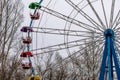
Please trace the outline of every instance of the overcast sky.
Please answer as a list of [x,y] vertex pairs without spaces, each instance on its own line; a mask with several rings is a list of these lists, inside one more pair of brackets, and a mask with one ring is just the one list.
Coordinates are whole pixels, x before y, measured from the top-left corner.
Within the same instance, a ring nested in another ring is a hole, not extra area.
[[[66,2],[64,1],[66,0],[52,0],[52,1],[49,5],[48,7],[56,11],[66,15],[72,17],[77,20],[91,25],[92,24],[88,21],[79,13],[74,9],[74,11],[73,8]],[[65,29],[65,27],[66,21],[62,20],[59,18],[57,18],[48,14],[44,13],[44,16],[40,18],[40,20],[39,21],[35,21],[34,26],[41,27],[52,28],[57,29],[55,28],[59,29],[62,28],[60,29]],[[48,35],[44,33],[43,34],[39,34],[39,42],[37,42],[41,48],[41,46],[46,46],[50,45],[50,46],[58,44],[64,43],[64,37],[66,36],[56,35],[58,36],[54,35],[50,35],[50,34]],[[30,9],[28,8],[29,4],[29,3],[34,2],[39,2],[39,0],[22,0],[25,6],[24,8],[24,12],[25,20],[23,24],[25,25],[29,25],[30,21],[29,12],[30,14]],[[92,3],[101,19],[103,22],[104,24],[105,22],[104,14],[103,14],[101,5],[100,0],[91,0],[89,1],[94,1],[96,2]],[[108,0],[103,0],[105,5],[105,8],[107,16],[107,17],[109,23],[111,8],[111,4],[112,0],[110,0],[108,3]],[[98,20],[93,12],[90,7],[91,6],[87,6],[82,10],[87,13],[90,17],[94,19],[94,21],[98,22],[100,24]],[[79,2],[82,1],[84,2],[80,4],[79,7],[80,8],[84,7],[86,5],[86,1],[88,0],[72,0],[75,4],[79,1]],[[81,27],[75,25],[70,23],[71,26],[70,27],[71,30],[75,29],[77,30],[81,30]],[[120,9],[119,0],[116,0],[115,9],[116,12],[113,14],[116,14],[118,10],[119,7]],[[77,38],[69,37],[68,41],[74,41],[78,39],[82,36],[76,37]],[[42,5],[45,6],[47,5],[45,4],[48,4],[50,0],[43,0]],[[37,25],[42,18],[42,21],[40,25],[41,26],[37,26]],[[72,14],[70,15],[70,14],[72,10],[73,10]],[[32,41],[35,43],[36,45],[36,41]],[[42,11],[39,12],[42,14]],[[77,15],[76,17],[74,16]]]
[[[39,44],[38,48],[46,46],[50,46],[58,44],[64,43],[64,36],[62,35],[63,36],[59,35],[60,36],[56,35],[49,35],[42,33],[44,34],[39,34],[38,32],[38,42],[35,41],[36,37],[34,36],[33,35],[34,39],[33,44],[34,50],[36,47],[36,43]],[[59,28],[64,28],[65,23],[66,22],[60,19],[55,17],[48,14],[43,13],[45,14],[44,15],[42,19],[42,22],[39,27],[43,27],[56,28],[54,29]],[[67,7],[70,7],[67,5],[66,4],[64,0],[52,0],[52,2],[49,6],[49,8],[52,8],[57,11],[57,10],[66,14],[67,14],[68,10],[69,11]],[[30,14],[30,9],[28,7],[31,2],[39,2],[39,0],[22,0],[24,4],[24,14],[25,20],[24,18],[23,26],[25,26],[29,25],[30,21],[29,12]],[[42,5],[46,6],[50,0],[43,0]],[[35,21],[34,26],[38,26],[36,25],[38,24],[40,20],[39,21]],[[52,5],[55,3],[57,5]],[[41,10],[40,13],[42,14]]]

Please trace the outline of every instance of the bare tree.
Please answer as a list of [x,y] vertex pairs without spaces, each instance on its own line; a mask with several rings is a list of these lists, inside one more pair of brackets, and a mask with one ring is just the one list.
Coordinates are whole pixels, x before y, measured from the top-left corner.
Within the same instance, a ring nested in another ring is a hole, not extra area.
[[101,49],[100,51],[101,48],[99,47],[99,43],[96,43],[94,39],[94,33],[90,34],[93,35],[91,37],[91,41],[90,39],[89,44],[85,42],[85,44],[86,48],[82,51],[83,55],[79,58],[79,61],[82,62],[78,65],[81,65],[81,70],[83,74],[82,75],[84,80],[97,80],[100,66],[100,62],[101,58],[100,54],[101,52],[100,53]]
[[[93,39],[91,39],[90,44],[86,44],[85,42],[85,46],[89,46],[87,47],[79,53],[84,54],[78,57],[77,55],[74,55],[70,57],[66,60],[63,59],[61,55],[60,56],[58,52],[54,54],[53,53],[55,52],[53,52],[49,54],[48,52],[48,56],[45,58],[44,58],[46,61],[38,63],[40,65],[37,65],[37,69],[38,73],[42,76],[42,80],[97,80],[100,63],[98,62],[100,61],[99,56],[100,56],[98,51],[100,50],[99,46],[95,48],[95,44],[96,44]],[[42,65],[45,64],[47,65]]]
[[22,16],[23,8],[23,3],[22,5],[21,0],[0,0],[0,80],[14,80],[13,78],[15,73],[17,70],[20,64],[20,61],[19,56],[20,52],[22,49],[21,45],[20,44],[20,40],[19,31],[18,31],[20,26],[23,21],[23,14]]
[[[42,58],[37,64],[40,64],[38,65],[37,66],[37,70],[38,74],[42,76],[42,80],[96,80],[98,79],[98,75],[100,66],[101,56],[100,52],[102,48],[102,47],[98,45],[101,43],[96,43],[94,39],[94,33],[90,34],[91,36],[91,40],[89,40],[89,43],[86,43],[86,40],[83,47],[80,47],[80,49],[81,51],[77,54],[74,54],[75,52],[72,53],[75,55],[70,56],[66,59],[65,59],[57,52],[52,52],[47,54],[43,55],[47,57]],[[78,54],[80,54],[82,55],[78,56]],[[46,60],[44,61],[42,63],[42,60]],[[46,65],[43,65],[44,64]]]

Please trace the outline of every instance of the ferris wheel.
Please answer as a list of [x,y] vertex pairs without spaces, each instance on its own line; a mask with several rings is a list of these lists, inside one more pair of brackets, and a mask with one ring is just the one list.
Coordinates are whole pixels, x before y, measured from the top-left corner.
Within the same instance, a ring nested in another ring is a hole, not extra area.
[[[99,69],[96,69],[96,74],[98,74],[98,79],[101,80],[113,80],[116,78],[118,79],[116,80],[120,80],[120,55],[119,50],[120,50],[119,46],[120,40],[120,35],[119,33],[120,29],[119,25],[120,15],[120,7],[119,3],[120,1],[116,0],[105,0],[61,0],[57,1],[55,0],[45,1],[43,0],[43,3],[41,4],[42,1],[33,3],[28,7],[35,10],[33,14],[30,13],[31,21],[36,20],[39,20],[38,25],[32,25],[32,21],[30,24],[30,26],[24,27],[20,30],[28,33],[28,35],[27,39],[23,39],[24,43],[26,43],[28,48],[27,52],[23,52],[21,56],[24,57],[28,56],[30,63],[28,64],[31,69],[32,69],[34,75],[34,69],[30,67],[32,66],[30,58],[31,57],[35,55],[47,54],[48,53],[57,51],[58,52],[65,57],[64,60],[72,59],[72,56],[80,57],[83,61],[82,64],[86,63],[87,59],[90,58],[94,59],[94,61],[93,65],[97,64]],[[33,49],[29,49],[31,41],[38,45]],[[30,32],[31,32],[36,34],[34,42],[30,37]],[[87,58],[83,57],[87,55]],[[33,54],[30,52],[31,50]],[[55,64],[58,66],[60,65]],[[24,63],[23,66],[25,66]]]

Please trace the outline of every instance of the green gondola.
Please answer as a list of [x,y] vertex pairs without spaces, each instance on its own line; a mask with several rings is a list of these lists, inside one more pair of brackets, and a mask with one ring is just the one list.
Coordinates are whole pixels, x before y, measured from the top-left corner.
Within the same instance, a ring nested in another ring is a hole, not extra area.
[[40,4],[37,2],[33,2],[29,4],[29,8],[32,9],[38,8],[39,10],[41,8]]

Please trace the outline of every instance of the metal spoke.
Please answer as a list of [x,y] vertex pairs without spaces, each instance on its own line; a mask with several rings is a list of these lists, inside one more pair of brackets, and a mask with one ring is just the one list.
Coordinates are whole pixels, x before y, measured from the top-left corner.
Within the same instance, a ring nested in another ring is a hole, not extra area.
[[47,49],[56,47],[63,46],[66,44],[73,44],[77,42],[81,42],[87,39],[89,40],[91,38],[83,38],[85,39],[76,40],[65,43],[64,43],[53,45],[46,47],[33,50],[30,51],[33,51],[43,49]]
[[[84,47],[70,55],[62,60],[63,62],[67,63],[71,61],[71,59],[70,61],[71,57],[77,54],[78,54],[80,55],[76,56],[76,58],[80,57],[85,53],[81,53],[81,51],[90,46],[86,46]],[[100,54],[103,50],[102,49],[104,45],[102,46],[101,47],[98,53]],[[58,66],[62,66],[58,64],[54,64],[56,65],[52,65],[57,67]],[[99,60],[99,59],[98,58],[98,60]],[[49,68],[48,67],[48,69],[49,69]]]
[[90,25],[83,22],[77,20],[69,17],[60,13],[50,9],[46,7],[42,6],[41,10],[52,15],[64,20],[76,25],[87,30],[92,31],[95,29],[96,29],[96,28]]
[[38,29],[36,30],[38,31],[34,30],[34,32],[39,33],[44,33],[51,34],[62,35],[75,36],[88,37],[92,37],[90,36],[85,34],[96,33],[97,34],[96,37],[101,35],[101,33],[97,32],[84,31],[72,30],[58,29],[47,28],[43,28],[33,27],[34,28]]
[[65,0],[68,4],[72,6],[76,11],[77,9],[78,13],[79,13],[84,17],[96,27],[96,29],[97,29],[103,32],[102,27],[95,21],[88,15],[81,9],[70,0]]
[[112,0],[111,11],[110,17],[109,28],[112,28],[113,26],[113,20],[114,12],[115,4],[115,0]]
[[[84,43],[81,43],[81,41],[87,40],[86,39],[76,40],[76,41],[71,41],[71,42],[63,43],[63,44],[58,44],[58,45],[48,46],[49,47],[39,48],[39,49],[35,49],[30,51],[35,51],[38,50],[41,51],[40,53],[37,53],[33,55],[44,54],[44,53],[49,53],[49,52],[58,51],[58,50],[68,49],[68,48],[76,47],[81,45],[85,45]],[[101,40],[98,39],[96,42],[101,41]],[[67,45],[70,45],[67,47],[65,45],[67,44]],[[52,50],[49,50],[49,49],[52,49]],[[78,43],[78,42],[80,42]],[[90,43],[88,42],[88,43]],[[100,37],[101,38],[101,37]],[[88,40],[88,39],[87,39]]]
[[115,30],[117,26],[119,23],[118,23],[120,18],[119,14],[120,16],[120,10],[119,10],[116,17],[115,18],[115,19],[113,23],[113,25],[116,25],[112,27],[114,28],[111,29]]
[[107,29],[108,27],[108,25],[106,13],[104,5],[103,0],[101,0],[102,8],[103,11],[106,24]]
[[[84,44],[90,47],[91,46],[93,45],[93,41],[95,43],[94,47],[96,45],[98,46],[103,42],[104,38],[103,37],[99,37],[97,38],[92,41],[90,40],[85,42]],[[71,52],[69,51],[69,47],[67,50],[69,55],[71,55]],[[66,47],[70,46],[66,44]],[[98,47],[93,48],[96,49]],[[95,37],[91,38],[92,39]],[[87,43],[86,44],[86,42],[87,42]],[[97,43],[98,43],[99,44],[97,44]]]
[[101,24],[104,30],[106,29],[105,25],[104,24],[100,18],[98,14],[93,6],[89,0],[87,0],[88,3],[96,16],[98,20]]
[[[120,62],[120,57],[119,59],[120,55],[120,51],[119,47],[120,47],[119,43],[116,43],[115,47],[116,51],[118,57],[117,57]],[[119,64],[120,66],[120,63]]]

